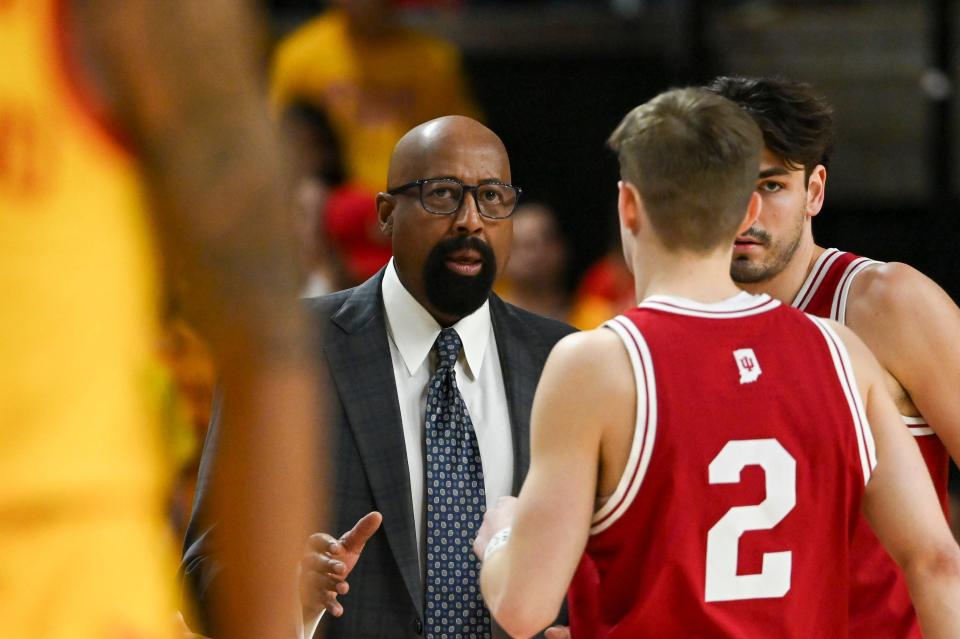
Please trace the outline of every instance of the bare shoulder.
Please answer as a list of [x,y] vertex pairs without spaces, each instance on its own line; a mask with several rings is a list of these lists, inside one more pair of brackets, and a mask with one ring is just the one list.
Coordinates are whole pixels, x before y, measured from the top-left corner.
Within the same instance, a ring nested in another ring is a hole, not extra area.
[[622,341],[618,335],[611,330],[604,328],[582,331],[567,335],[558,342],[551,354],[550,358],[562,363],[579,365],[588,364],[603,364],[608,362],[612,359],[622,359],[622,363],[629,365],[627,354]]
[[569,389],[577,389],[578,393],[589,393],[596,396],[617,394],[626,391],[633,392],[633,384],[632,365],[621,338],[611,330],[602,328],[592,330],[579,332],[568,335],[559,341],[551,352],[544,370],[544,378],[560,380],[560,386]]
[[847,313],[849,323],[856,331],[861,325],[879,322],[887,325],[909,319],[933,305],[949,302],[949,297],[935,282],[915,268],[903,263],[893,262],[874,266],[863,271],[853,283]]
[[919,349],[925,349],[952,339],[960,328],[960,311],[944,290],[928,277],[914,268],[902,263],[888,263],[869,268],[860,274],[854,282],[846,314],[847,325],[868,345],[886,369],[899,378],[907,355],[915,359]]
[[628,432],[635,410],[637,392],[630,358],[619,336],[609,329],[601,328],[568,335],[557,343],[546,362],[534,399],[532,426],[534,447],[559,447],[573,451],[598,451],[602,441],[611,436],[625,442],[619,448],[629,450]]

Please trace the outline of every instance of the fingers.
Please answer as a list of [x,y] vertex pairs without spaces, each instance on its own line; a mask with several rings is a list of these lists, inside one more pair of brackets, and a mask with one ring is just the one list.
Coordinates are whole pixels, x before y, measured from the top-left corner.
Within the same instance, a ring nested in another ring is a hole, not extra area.
[[345,595],[349,590],[349,586],[348,582],[339,580],[335,577],[328,575],[319,575],[315,574],[306,578],[310,589],[319,593],[328,593],[333,596],[340,595]]
[[310,550],[321,553],[334,553],[339,552],[340,548],[338,540],[326,533],[313,533],[308,539],[308,546]]
[[510,524],[511,518],[504,518],[501,509],[502,505],[510,502],[504,500],[515,499],[510,497],[500,497],[496,507],[486,512],[483,519],[481,526],[473,543],[473,549],[478,558],[483,562],[486,548],[492,537],[500,530]]
[[367,541],[379,528],[382,522],[382,515],[374,510],[360,519],[352,529],[337,539],[326,533],[314,533],[308,539],[308,549],[301,561],[301,592],[302,604],[308,609],[317,610],[324,609],[334,616],[340,617],[344,611],[336,597],[348,594],[350,587],[345,580],[356,563]]
[[321,594],[320,600],[326,610],[332,615],[336,617],[342,616],[344,612],[344,608],[337,600],[337,593],[327,591]]
[[483,556],[486,545],[489,540],[484,537],[478,535],[473,542],[472,548],[474,553],[480,561],[483,561]]
[[337,597],[349,593],[350,585],[341,577],[326,573],[312,571],[301,575],[301,590],[302,604],[314,610],[325,609],[335,616],[343,615],[343,606],[338,602]]
[[572,639],[569,627],[565,626],[553,626],[545,631],[545,639]]
[[356,553],[360,553],[369,539],[379,528],[382,522],[382,515],[376,511],[372,511],[359,520],[355,526],[349,531],[340,537],[339,543],[349,552]]
[[311,552],[304,556],[301,562],[302,570],[320,574],[328,574],[333,578],[342,580],[348,574],[348,566],[343,562],[325,553]]

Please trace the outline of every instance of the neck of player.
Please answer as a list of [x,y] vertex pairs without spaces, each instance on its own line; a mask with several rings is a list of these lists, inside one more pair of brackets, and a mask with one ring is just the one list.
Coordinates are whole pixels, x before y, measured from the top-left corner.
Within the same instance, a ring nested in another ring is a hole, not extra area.
[[639,242],[633,252],[632,262],[638,302],[652,295],[666,295],[682,297],[701,303],[715,303],[734,296],[741,291],[730,277],[730,262],[732,254],[732,242],[711,252],[702,254],[685,251],[670,251],[654,242]]

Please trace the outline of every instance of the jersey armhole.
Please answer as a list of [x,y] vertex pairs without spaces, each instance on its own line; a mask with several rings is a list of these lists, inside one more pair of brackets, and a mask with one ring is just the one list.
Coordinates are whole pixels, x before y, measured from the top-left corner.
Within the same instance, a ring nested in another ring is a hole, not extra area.
[[840,338],[825,320],[808,314],[807,316],[820,331],[826,343],[841,387],[845,396],[855,430],[864,485],[868,483],[877,462],[875,444],[871,428],[868,421],[847,349]]
[[814,265],[800,289],[790,305],[804,311],[815,295],[820,285],[829,272],[833,263],[844,253],[834,248],[830,248],[825,250],[816,261]]
[[854,281],[859,274],[866,269],[874,265],[880,264],[880,262],[862,257],[855,260],[849,264],[843,274],[835,292],[830,317],[842,325],[846,326],[846,311],[848,300],[850,290]]
[[69,107],[99,141],[109,150],[127,158],[135,157],[135,149],[130,138],[110,116],[106,101],[96,90],[91,82],[87,79],[88,73],[77,58],[74,39],[76,35],[71,31],[72,7],[72,0],[50,0],[51,6],[50,35],[51,45],[51,64],[56,83]]
[[657,394],[652,359],[646,342],[634,323],[624,316],[619,316],[602,325],[618,335],[622,341],[629,357],[634,374],[637,399],[637,411],[630,453],[622,475],[612,495],[594,515],[591,522],[591,536],[607,529],[625,513],[635,498],[649,465],[657,429]]
[[901,414],[901,419],[908,428],[912,436],[917,437],[936,435],[935,431],[927,424],[925,419],[921,416],[909,416]]

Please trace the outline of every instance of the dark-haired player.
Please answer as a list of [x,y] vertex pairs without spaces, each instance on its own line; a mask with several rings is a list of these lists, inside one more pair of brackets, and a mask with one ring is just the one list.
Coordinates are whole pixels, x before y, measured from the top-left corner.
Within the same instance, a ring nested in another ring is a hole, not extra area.
[[[553,619],[581,556],[586,558],[571,585],[570,612],[573,637],[820,638],[846,636],[848,628],[848,544],[861,509],[905,570],[928,638],[955,637],[960,623],[960,552],[943,518],[920,455],[901,425],[873,355],[852,332],[833,322],[806,315],[770,297],[740,291],[728,272],[734,239],[755,222],[760,198],[753,191],[761,147],[761,133],[742,108],[701,88],[667,92],[629,113],[610,138],[622,166],[619,203],[621,233],[641,304],[600,328],[564,338],[551,353],[538,388],[532,415],[531,469],[517,501],[506,497],[487,517],[474,549],[484,558],[480,584],[491,612],[513,637],[529,637]],[[930,531],[930,544],[916,543],[911,534],[914,524]]]
[[[766,293],[811,314],[832,319],[849,327],[867,344],[885,370],[884,378],[905,423],[921,450],[945,510],[947,493],[948,451],[957,460],[960,450],[960,312],[944,291],[924,275],[902,263],[883,263],[815,244],[811,221],[822,209],[832,144],[832,109],[809,85],[784,79],[720,77],[707,88],[736,102],[752,116],[763,132],[765,144],[756,188],[763,202],[759,220],[736,239],[730,274],[741,287],[753,293]],[[861,522],[854,543],[851,637],[920,637],[904,580],[865,522]]]

